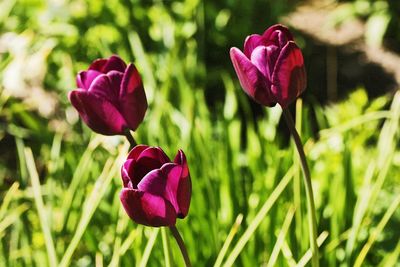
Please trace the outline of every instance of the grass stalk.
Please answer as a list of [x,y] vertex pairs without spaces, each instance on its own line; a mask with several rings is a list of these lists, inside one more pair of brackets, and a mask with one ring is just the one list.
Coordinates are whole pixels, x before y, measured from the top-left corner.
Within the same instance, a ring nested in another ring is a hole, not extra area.
[[270,257],[267,264],[267,267],[271,267],[275,266],[277,260],[281,249],[285,239],[286,235],[295,213],[295,209],[292,205],[289,209],[284,220],[282,227],[278,235],[278,237],[273,249]]
[[142,257],[140,262],[138,266],[141,267],[146,267],[150,256],[155,243],[157,237],[160,229],[158,228],[154,228],[151,234],[150,238],[149,238],[144,251],[143,253],[143,257]]
[[229,255],[226,262],[225,261],[224,267],[229,267],[233,265],[236,259],[245,246],[252,236],[255,231],[268,213],[269,211],[275,203],[278,198],[282,193],[288,184],[292,180],[294,173],[294,168],[290,168],[286,174],[279,183],[256,215],[254,219],[250,223],[248,227],[238,241],[232,251]]
[[24,152],[25,156],[25,159],[31,181],[34,197],[36,207],[38,212],[40,224],[42,229],[43,237],[44,235],[45,244],[47,251],[48,261],[50,266],[57,266],[58,262],[55,248],[52,236],[50,227],[48,223],[50,221],[46,213],[46,209],[42,198],[41,187],[39,178],[35,164],[32,152],[30,148],[25,148]]
[[162,239],[163,249],[165,264],[166,267],[171,267],[170,250],[169,242],[167,234],[165,228],[161,228],[161,235]]
[[222,263],[224,257],[230,245],[240,226],[243,220],[243,214],[239,214],[236,219],[229,233],[228,234],[226,239],[217,257],[214,267],[220,267]]
[[400,204],[400,195],[398,195],[389,207],[375,229],[370,235],[367,242],[364,246],[356,259],[355,264],[354,262],[354,267],[360,267],[362,264],[367,254],[375,241],[382,232],[385,226]]

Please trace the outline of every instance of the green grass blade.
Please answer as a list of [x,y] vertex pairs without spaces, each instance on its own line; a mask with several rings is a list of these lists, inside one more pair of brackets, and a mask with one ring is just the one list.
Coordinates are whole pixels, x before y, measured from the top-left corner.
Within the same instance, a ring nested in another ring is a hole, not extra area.
[[109,267],[115,267],[119,266],[119,262],[121,254],[120,253],[122,241],[121,239],[121,235],[124,230],[126,227],[128,216],[126,216],[124,208],[120,204],[118,214],[119,212],[119,218],[116,227],[116,235],[114,243],[113,252],[113,254],[110,262]]
[[327,244],[325,249],[326,253],[333,252],[343,241],[347,240],[349,236],[350,230],[348,230],[340,234],[340,236],[338,238],[334,239]]
[[161,235],[162,239],[163,249],[165,264],[164,266],[169,267],[171,266],[170,255],[170,247],[168,237],[165,228],[161,228]]
[[365,258],[373,244],[376,240],[383,230],[385,226],[396,210],[397,208],[400,204],[400,194],[392,203],[388,209],[385,213],[375,230],[373,231],[369,237],[367,242],[362,249],[355,262],[354,267],[358,267],[361,266]]
[[400,240],[399,240],[395,248],[392,253],[387,254],[385,258],[383,260],[379,266],[380,267],[395,266],[396,263],[398,263],[398,261],[400,254]]
[[276,187],[259,211],[237,243],[232,251],[229,255],[225,264],[224,265],[225,267],[229,267],[233,265],[236,259],[255,231],[265,217],[268,213],[268,212],[275,203],[276,201],[288,184],[292,179],[294,174],[294,169],[292,166]]
[[333,134],[343,133],[360,125],[371,122],[372,121],[385,119],[389,119],[392,117],[392,113],[389,111],[373,111],[375,112],[370,112],[357,117],[348,121],[344,123],[331,128],[321,130],[319,133],[320,133],[321,138],[326,138]]
[[[378,143],[378,154],[377,159],[372,160],[367,169],[365,176],[362,192],[357,202],[353,218],[353,224],[346,247],[346,252],[349,262],[351,259],[353,251],[355,246],[358,233],[362,223],[368,212],[371,206],[374,202],[382,188],[388,172],[396,146],[396,133],[398,132],[400,115],[400,91],[398,91],[393,99],[390,111],[392,115],[385,122],[380,133]],[[374,176],[378,176],[374,184],[372,181]]]
[[0,209],[0,220],[4,217],[6,213],[10,203],[13,197],[17,194],[19,188],[19,184],[20,183],[16,182],[12,184],[12,185],[8,190],[2,201],[2,203]]
[[[297,267],[302,267],[306,266],[306,265],[310,260],[312,256],[311,248],[310,250],[309,248],[307,251],[300,260],[297,265]],[[318,247],[322,246],[323,242],[324,243],[328,236],[329,235],[327,231],[325,231],[321,233],[317,239],[317,241]]]
[[12,209],[0,222],[0,238],[3,234],[3,231],[9,226],[11,225],[18,220],[19,220],[20,216],[29,208],[29,206],[25,204],[24,204]]
[[243,214],[239,214],[236,219],[224,243],[217,257],[214,267],[220,267],[222,263],[224,257],[230,245],[240,226],[243,220]]
[[83,154],[75,170],[70,184],[65,192],[63,199],[62,206],[61,208],[64,220],[60,220],[64,223],[60,228],[63,228],[67,222],[67,217],[71,207],[76,190],[78,189],[83,180],[82,178],[87,170],[90,166],[92,161],[92,154],[93,152],[99,144],[99,140],[100,136],[99,135],[95,135],[89,143],[87,148]]
[[135,230],[130,232],[130,233],[123,243],[122,244],[120,250],[120,256],[124,255],[126,252],[130,247],[134,241],[138,234],[138,232],[142,231],[143,229],[143,227],[139,225]]
[[155,228],[153,229],[144,251],[143,253],[143,257],[142,257],[140,262],[139,267],[146,267],[151,253],[158,235],[160,228]]
[[281,229],[278,235],[278,237],[273,249],[270,257],[267,264],[267,267],[271,267],[275,266],[275,264],[278,258],[279,253],[283,244],[285,240],[286,235],[295,213],[295,209],[292,205],[289,209],[287,214],[285,218]]
[[285,240],[282,246],[282,253],[286,260],[286,263],[291,267],[295,267],[297,264],[293,257],[293,254],[286,240]]
[[63,256],[59,266],[61,267],[65,267],[69,265],[72,256],[84,233],[91,219],[101,200],[107,189],[108,189],[113,177],[117,174],[117,170],[120,168],[122,160],[125,156],[127,147],[124,151],[120,153],[119,158],[114,160],[110,159],[106,162],[104,166],[103,171],[98,179],[95,184],[90,194],[86,199],[83,206],[82,210],[82,214],[72,239],[67,248]]
[[39,218],[40,223],[45,241],[45,242],[49,264],[51,266],[57,266],[57,262],[58,262],[55,248],[51,232],[50,226],[48,224],[49,220],[46,213],[46,209],[43,202],[40,183],[38,174],[36,168],[32,152],[30,148],[25,148],[24,152],[25,156],[25,159],[31,181],[34,197],[36,208],[38,212]]
[[103,267],[103,256],[100,252],[96,252],[95,259],[95,266],[98,267]]

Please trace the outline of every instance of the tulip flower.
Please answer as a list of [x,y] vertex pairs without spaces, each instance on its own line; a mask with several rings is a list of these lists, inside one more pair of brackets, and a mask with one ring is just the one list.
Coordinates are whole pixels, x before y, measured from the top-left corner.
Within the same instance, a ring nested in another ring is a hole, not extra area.
[[238,76],[241,85],[246,93],[259,104],[267,106],[273,106],[278,102],[284,109],[299,96],[304,90],[306,86],[306,75],[303,57],[300,49],[293,40],[293,37],[289,30],[283,25],[274,25],[267,29],[262,35],[254,34],[247,37],[244,43],[244,52],[235,47],[231,48],[230,55],[234,68]]
[[141,78],[136,68],[133,64],[126,65],[124,61],[117,56],[113,55],[108,59],[100,59],[96,60],[92,63],[87,71],[83,71],[78,74],[76,80],[78,89],[71,91],[68,96],[71,103],[77,110],[83,121],[95,132],[106,135],[112,135],[123,134],[129,129],[134,131],[143,120],[147,107],[147,101]]
[[188,167],[185,155],[180,149],[172,163],[168,157],[160,147],[151,147],[144,145],[138,145],[132,149],[122,167],[121,174],[124,187],[120,194],[120,199],[124,208],[131,219],[140,224],[156,227],[163,226],[174,226],[176,222],[176,218],[184,218],[188,213],[191,195],[191,181]]
[[291,115],[288,109],[288,105],[294,101],[305,89],[306,85],[306,75],[303,57],[301,51],[293,40],[293,37],[289,30],[283,25],[274,25],[267,29],[262,35],[254,34],[247,37],[244,44],[244,52],[234,47],[230,49],[230,56],[241,85],[246,93],[258,103],[267,106],[274,106],[277,102],[281,105],[284,118],[293,137],[300,160],[300,164],[302,168],[307,200],[310,240],[310,244],[312,255],[312,267],[319,267],[317,236],[317,227],[316,214],[310,173],[302,144]]

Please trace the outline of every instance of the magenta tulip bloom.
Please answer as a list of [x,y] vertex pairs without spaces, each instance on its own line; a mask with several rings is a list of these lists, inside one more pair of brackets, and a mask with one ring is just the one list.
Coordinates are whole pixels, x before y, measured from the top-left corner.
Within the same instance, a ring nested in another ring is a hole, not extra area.
[[176,218],[184,218],[188,213],[191,196],[191,181],[186,158],[182,150],[179,150],[173,162],[172,163],[168,157],[160,147],[151,147],[144,145],[138,145],[132,149],[122,167],[121,173],[124,186],[120,194],[120,199],[127,213],[132,220],[140,224],[157,227],[162,226],[174,226],[176,222]]
[[108,135],[124,134],[125,131],[129,129],[134,131],[143,120],[147,107],[147,101],[141,78],[136,68],[133,64],[126,65],[122,59],[115,55],[107,59],[100,59],[96,60],[92,63],[87,71],[80,72],[77,76],[77,83],[78,89],[71,91],[68,96],[72,104],[78,111],[83,121],[94,131],[101,134]]
[[284,109],[292,102],[305,90],[306,84],[306,75],[303,57],[301,51],[293,40],[293,37],[288,28],[282,25],[274,25],[267,29],[262,35],[254,34],[247,37],[244,44],[244,52],[234,47],[230,49],[230,56],[241,85],[246,93],[259,104],[267,106],[273,106],[278,102]]

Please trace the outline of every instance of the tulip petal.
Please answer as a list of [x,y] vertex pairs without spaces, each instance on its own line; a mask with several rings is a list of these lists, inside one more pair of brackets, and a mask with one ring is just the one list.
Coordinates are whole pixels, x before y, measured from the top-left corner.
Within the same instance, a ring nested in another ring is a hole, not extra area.
[[146,174],[155,169],[160,169],[163,164],[170,162],[168,156],[160,148],[156,147],[149,147],[140,153],[133,168],[128,169],[131,180],[134,184],[138,184]]
[[184,153],[180,148],[174,159],[174,163],[175,163],[182,166],[183,170],[182,175],[183,176],[185,177],[189,175],[189,171],[187,162],[186,157]]
[[133,168],[134,168],[134,164],[137,163],[132,159],[127,159],[121,168],[121,175],[123,182],[124,187],[135,188],[137,188],[137,183],[132,183],[131,179],[130,178],[130,173]]
[[278,103],[284,108],[288,106],[292,102],[303,92],[306,86],[306,74],[305,70],[303,57],[301,51],[296,44],[292,40],[282,49],[275,66],[275,68],[272,77],[272,85],[271,89],[274,94],[276,98]]
[[137,90],[139,90],[143,89],[143,86],[141,77],[137,69],[133,64],[129,64],[124,73],[124,77],[122,83],[121,89],[120,96],[123,97],[132,93]]
[[171,226],[175,225],[176,221],[176,214],[174,209],[170,202],[159,196],[156,196],[146,192],[142,192],[134,189],[123,188],[120,194],[120,199],[129,217],[134,221],[140,224],[156,227],[163,226]]
[[134,159],[136,161],[139,156],[145,149],[149,148],[149,146],[145,145],[136,145],[129,153],[127,157],[129,159]]
[[270,91],[270,82],[246,56],[238,49],[234,47],[230,51],[230,56],[241,85],[245,92],[257,102],[260,104],[267,106],[274,106],[276,101]]
[[106,99],[111,103],[118,107],[118,98],[119,86],[122,79],[123,74],[119,72],[115,71],[112,71],[107,74],[102,74],[96,77],[92,83],[88,91],[93,94],[95,94],[102,97]]
[[[177,195],[176,199],[179,206],[178,217],[183,219],[187,215],[189,210],[191,197],[192,187],[190,175],[185,155],[182,150],[179,150],[174,160],[175,163],[178,164],[181,170],[178,187],[176,188]],[[175,189],[174,185],[171,181],[172,171],[168,175],[168,189],[171,190]]]
[[[165,181],[165,189],[163,193],[163,197],[168,200],[169,200],[179,217],[181,218],[185,217],[182,214],[178,200],[179,195],[181,194],[185,194],[185,192],[181,192],[179,186],[180,188],[180,180],[182,171],[182,167],[173,163],[168,163],[170,164],[166,164],[161,168],[160,172],[163,173]],[[189,200],[190,202],[190,198],[189,196]],[[191,193],[190,191],[189,194]]]
[[100,59],[96,60],[90,65],[89,70],[96,70],[103,73],[106,73],[112,70],[115,70],[120,72],[124,72],[126,68],[126,65],[124,61],[119,57],[115,55],[114,55],[107,59]]
[[167,180],[163,173],[160,169],[156,169],[147,173],[137,185],[138,189],[138,190],[152,194],[158,196],[164,196]]
[[252,54],[251,55],[251,61],[265,77],[269,80],[271,80],[271,78],[275,63],[279,55],[278,47],[274,45],[271,45],[267,46],[259,46],[253,50]]
[[128,155],[127,160],[121,169],[121,173],[125,188],[129,182],[132,182],[132,187],[135,188],[139,185],[138,184],[147,173],[155,169],[159,169],[164,163],[169,162],[168,156],[159,148],[155,147],[151,147],[144,145],[138,145],[132,149]]
[[244,46],[243,53],[248,57],[246,58],[250,58],[253,51],[257,46],[264,45],[264,37],[258,34],[253,34],[251,35],[246,37],[244,44]]
[[108,101],[104,98],[95,94],[89,92],[82,89],[80,89],[69,92],[68,96],[71,103],[76,108],[80,115],[83,121],[94,131],[101,134],[107,135],[122,134],[126,126],[126,122],[118,110]]
[[83,71],[79,72],[77,76],[76,81],[78,88],[84,89],[88,90],[91,84],[95,78],[102,74],[102,73],[95,70],[89,70],[87,71]]
[[263,33],[262,37],[273,42],[276,46],[277,45],[282,49],[289,41],[293,41],[293,37],[291,33],[288,28],[280,24],[277,24],[270,27]]
[[138,190],[156,195],[161,196],[168,200],[174,208],[179,218],[184,218],[187,214],[190,206],[191,190],[191,182],[186,162],[183,154],[183,165],[178,165],[175,163],[167,163],[163,165],[161,169],[156,169],[151,171],[144,176],[137,186]]
[[107,73],[108,80],[109,79],[113,94],[114,94],[116,99],[118,99],[118,97],[120,90],[121,84],[124,74],[124,73],[117,71],[111,71]]
[[[137,145],[130,151],[127,157],[127,159],[123,165],[121,169],[121,176],[123,181],[124,187],[128,187],[137,188],[137,185],[140,181],[141,177],[137,179],[133,179],[135,177],[134,173],[134,169],[136,165],[136,161],[139,156],[141,152],[150,147],[146,145]],[[131,176],[132,178],[133,180],[131,180]]]
[[141,152],[137,159],[137,162],[139,162],[142,164],[148,164],[156,166],[159,168],[164,164],[170,162],[170,159],[160,147],[148,147]]
[[136,68],[133,64],[129,64],[124,74],[121,85],[121,90],[119,96],[120,107],[123,114],[131,130],[135,130],[141,122],[142,122],[148,106],[146,97],[141,78]]

